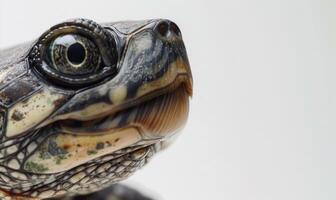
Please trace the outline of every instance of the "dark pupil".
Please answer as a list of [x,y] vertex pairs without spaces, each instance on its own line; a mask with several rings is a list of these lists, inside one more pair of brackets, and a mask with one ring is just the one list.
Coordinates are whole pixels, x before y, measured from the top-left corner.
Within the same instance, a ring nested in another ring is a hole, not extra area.
[[70,62],[73,64],[77,65],[82,63],[85,59],[86,55],[85,48],[79,43],[75,43],[68,47],[67,56]]

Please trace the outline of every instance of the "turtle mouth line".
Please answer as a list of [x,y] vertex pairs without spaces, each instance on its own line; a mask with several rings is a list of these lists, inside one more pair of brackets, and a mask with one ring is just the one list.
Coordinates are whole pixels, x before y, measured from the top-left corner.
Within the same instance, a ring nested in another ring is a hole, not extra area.
[[104,163],[105,161],[108,162],[114,161],[121,158],[124,160],[127,158],[131,158],[133,160],[141,160],[145,158],[143,157],[146,157],[149,151],[152,151],[153,153],[157,151],[155,145],[156,147],[156,143],[152,143],[154,144],[142,145],[135,145],[130,147],[126,147],[119,150],[106,155],[100,157],[99,160],[100,160]]

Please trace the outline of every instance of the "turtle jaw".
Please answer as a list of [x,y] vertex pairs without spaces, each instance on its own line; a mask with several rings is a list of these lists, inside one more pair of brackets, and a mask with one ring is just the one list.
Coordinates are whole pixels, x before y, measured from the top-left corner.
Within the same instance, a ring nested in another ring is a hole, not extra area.
[[[187,118],[189,109],[189,99],[192,95],[192,83],[188,76],[181,75],[171,84],[152,93],[144,96],[136,100],[131,103],[127,103],[116,109],[106,113],[96,116],[96,118],[88,120],[84,119],[66,119],[55,122],[60,132],[77,135],[103,135],[111,131],[115,132],[132,127],[137,129],[145,139],[162,139],[169,134],[184,124]],[[164,128],[160,126],[165,126]]]
[[89,121],[65,120],[59,121],[52,124],[54,132],[45,140],[41,143],[35,153],[28,158],[25,169],[32,172],[37,172],[29,170],[29,163],[37,163],[45,169],[41,172],[46,174],[63,172],[84,164],[89,163],[108,155],[113,155],[117,152],[131,149],[133,151],[155,147],[156,150],[161,149],[162,141],[167,140],[178,132],[183,126],[187,120],[189,107],[190,86],[186,79],[182,77],[176,80],[171,86],[160,91],[161,95],[154,97],[149,97],[135,105],[112,114]]

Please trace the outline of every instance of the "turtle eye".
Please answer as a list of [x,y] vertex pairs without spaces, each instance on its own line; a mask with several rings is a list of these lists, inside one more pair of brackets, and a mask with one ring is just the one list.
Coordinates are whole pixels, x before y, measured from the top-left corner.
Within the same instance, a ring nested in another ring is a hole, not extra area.
[[93,41],[83,36],[72,34],[68,35],[63,35],[58,37],[50,43],[46,53],[46,61],[51,67],[64,74],[73,76],[80,75],[84,75],[91,74],[97,72],[100,68],[102,61],[99,50]]
[[86,87],[108,79],[114,78],[118,72],[118,63],[121,46],[119,44],[119,37],[115,32],[107,29],[92,20],[82,19],[76,19],[53,26],[43,34],[42,34],[30,51],[28,58],[29,63],[33,70],[39,77],[43,78],[56,86],[71,89]]

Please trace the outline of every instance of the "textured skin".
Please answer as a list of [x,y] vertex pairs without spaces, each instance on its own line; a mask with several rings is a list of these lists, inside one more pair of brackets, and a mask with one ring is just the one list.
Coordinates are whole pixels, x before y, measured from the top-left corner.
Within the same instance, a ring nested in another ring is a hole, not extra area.
[[[99,199],[108,194],[116,195],[114,200],[149,199],[126,187],[114,184],[125,179],[147,163],[154,154],[169,144],[170,140],[187,120],[189,96],[192,92],[192,77],[186,52],[180,31],[174,23],[168,20],[129,21],[100,24],[86,19],[75,19],[54,26],[44,33],[36,41],[0,51],[0,199],[43,199],[52,197],[63,198],[70,198],[76,194],[92,194],[74,199]],[[58,37],[68,34],[78,34],[91,40],[97,47],[103,63],[95,73],[83,76],[69,75],[57,71],[45,58],[49,50],[49,44]]]

